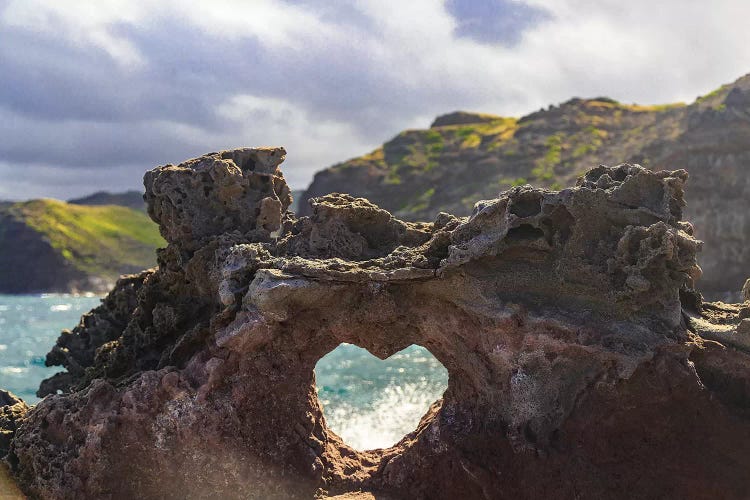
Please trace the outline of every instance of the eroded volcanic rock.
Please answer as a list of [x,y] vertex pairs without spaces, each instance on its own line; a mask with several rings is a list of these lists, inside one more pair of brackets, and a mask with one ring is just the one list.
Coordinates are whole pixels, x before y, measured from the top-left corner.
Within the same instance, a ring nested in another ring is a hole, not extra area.
[[[334,193],[311,200],[311,216],[297,219],[288,211],[289,191],[278,168],[283,149],[246,149],[213,154],[149,172],[145,180],[148,211],[170,244],[159,252],[159,268],[121,281],[102,306],[61,337],[47,362],[64,364],[68,372],[42,384],[42,392],[54,393],[26,412],[12,440],[10,458],[16,478],[28,494],[42,498],[306,498],[364,491],[378,498],[744,498],[750,489],[750,365],[742,328],[750,307],[703,303],[693,286],[700,273],[695,257],[701,245],[682,216],[685,171],[649,171],[638,166],[596,167],[580,179],[578,186],[558,192],[517,186],[496,199],[478,202],[470,218],[458,218],[441,212],[432,223],[402,222],[366,200]],[[317,360],[343,342],[357,344],[383,359],[413,343],[427,347],[449,371],[448,389],[423,418],[416,430],[390,449],[354,451],[327,428],[317,397],[313,370]]]

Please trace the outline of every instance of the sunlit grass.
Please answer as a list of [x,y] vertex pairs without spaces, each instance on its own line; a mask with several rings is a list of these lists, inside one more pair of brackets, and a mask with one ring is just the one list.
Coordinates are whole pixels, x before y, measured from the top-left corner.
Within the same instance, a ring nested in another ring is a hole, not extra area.
[[75,205],[52,199],[39,199],[15,204],[9,208],[13,215],[44,236],[55,249],[59,250],[62,256],[80,270],[95,274],[116,277],[121,269],[127,267],[138,269],[155,262],[154,249],[165,245],[156,225],[145,213],[125,207],[112,205],[96,206]]

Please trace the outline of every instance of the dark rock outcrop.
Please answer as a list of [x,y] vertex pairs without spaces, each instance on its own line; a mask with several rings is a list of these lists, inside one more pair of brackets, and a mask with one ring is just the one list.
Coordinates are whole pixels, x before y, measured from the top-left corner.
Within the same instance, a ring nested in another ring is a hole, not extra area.
[[[149,211],[167,240],[156,270],[122,281],[102,306],[60,339],[47,360],[68,367],[62,394],[49,396],[26,413],[10,444],[15,476],[28,494],[42,498],[307,498],[369,492],[378,498],[743,498],[750,489],[750,423],[748,419],[750,366],[743,330],[749,307],[704,303],[692,287],[700,272],[695,257],[701,246],[682,217],[685,171],[650,171],[634,165],[593,168],[572,188],[557,191],[517,187],[492,200],[478,202],[469,218],[440,213],[432,223],[404,223],[366,200],[336,193],[313,199],[311,216],[297,219],[287,213],[288,191],[278,167],[284,150],[245,150],[211,154],[175,167],[159,167],[145,176]],[[351,448],[327,428],[315,390],[315,362],[342,342],[354,343],[383,359],[413,343],[427,347],[449,371],[448,389],[423,418],[417,429],[392,448],[360,452]]]
[[169,165],[157,168],[147,173],[144,180],[148,213],[158,224],[162,235],[166,240],[184,251],[193,251],[203,246],[207,239],[226,233],[232,233],[253,241],[265,241],[280,228],[283,216],[291,203],[291,193],[277,167],[284,159],[286,154],[283,148],[247,148],[210,154],[186,162],[177,166]]
[[[29,408],[22,400],[8,391],[0,390],[0,497],[4,500],[22,500],[25,498],[18,488],[10,474],[8,466],[16,464],[13,456],[8,457],[10,445],[13,437]],[[7,457],[6,463],[2,459]]]
[[23,419],[29,408],[22,400],[6,390],[0,390],[0,458],[5,457],[8,453],[12,439],[20,423]]
[[484,123],[489,123],[501,118],[495,115],[475,113],[460,111],[456,111],[454,112],[445,114],[437,117],[431,125],[431,128],[455,125],[462,125]]
[[59,392],[67,392],[90,381],[94,377],[103,374],[90,371],[98,352],[102,355],[107,349],[106,345],[119,339],[130,321],[138,304],[137,295],[143,284],[154,271],[145,271],[137,275],[122,276],[114,288],[103,300],[100,306],[83,315],[79,323],[72,331],[68,330],[63,331],[51,351],[47,354],[45,362],[46,366],[63,366],[66,371],[59,372],[41,383],[37,396],[42,397]]

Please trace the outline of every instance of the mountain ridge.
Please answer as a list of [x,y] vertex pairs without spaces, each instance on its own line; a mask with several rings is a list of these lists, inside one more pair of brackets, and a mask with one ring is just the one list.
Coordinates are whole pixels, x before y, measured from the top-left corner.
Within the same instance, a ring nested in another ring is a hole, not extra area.
[[143,193],[136,190],[131,190],[115,193],[103,191],[97,191],[88,195],[67,200],[69,204],[98,206],[96,205],[114,205],[123,206],[138,210],[145,211],[145,203],[143,200]]

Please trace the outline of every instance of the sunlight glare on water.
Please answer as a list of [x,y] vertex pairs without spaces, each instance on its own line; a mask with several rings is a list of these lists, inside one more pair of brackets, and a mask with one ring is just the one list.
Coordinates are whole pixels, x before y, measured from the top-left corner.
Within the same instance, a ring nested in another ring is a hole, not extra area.
[[323,408],[327,426],[358,451],[387,447],[395,444],[409,432],[413,431],[431,404],[441,397],[447,386],[448,375],[446,369],[431,353],[421,346],[412,345],[383,361],[379,360],[364,349],[350,344],[342,344],[319,360],[315,368],[318,396]]

